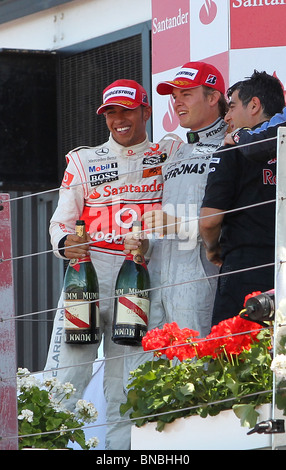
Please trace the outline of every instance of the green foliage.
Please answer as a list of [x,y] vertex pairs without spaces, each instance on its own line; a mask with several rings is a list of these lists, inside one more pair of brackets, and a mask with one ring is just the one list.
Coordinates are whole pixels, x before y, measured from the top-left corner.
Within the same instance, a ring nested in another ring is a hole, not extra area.
[[[187,359],[173,366],[170,360],[161,358],[157,360],[146,362],[131,373],[128,389],[127,402],[121,405],[120,411],[122,415],[130,411],[130,417],[135,419],[135,425],[141,426],[148,422],[157,422],[157,431],[163,430],[166,423],[169,423],[180,417],[199,415],[203,418],[219,414],[221,410],[232,409],[240,419],[242,426],[254,427],[258,414],[254,409],[264,403],[270,403],[272,399],[272,387],[271,356],[269,351],[270,337],[267,332],[259,332],[260,341],[254,342],[249,350],[243,350],[239,355],[221,354],[214,359],[210,356],[205,356],[199,359]],[[269,389],[269,393],[263,393]]]
[[[98,442],[96,438],[92,438],[92,442],[85,442],[85,437],[84,432],[81,428],[84,424],[85,418],[91,422],[95,421],[97,417],[97,413],[93,405],[81,400],[76,414],[71,412],[64,407],[62,401],[68,398],[73,393],[74,389],[72,385],[68,383],[62,386],[59,382],[54,380],[46,381],[44,386],[39,383],[29,372],[27,369],[20,369],[18,373],[18,399],[19,449],[28,448],[57,449],[68,448],[68,441],[77,442],[82,448],[86,450],[96,446]],[[55,398],[51,392],[54,392],[59,398]]]

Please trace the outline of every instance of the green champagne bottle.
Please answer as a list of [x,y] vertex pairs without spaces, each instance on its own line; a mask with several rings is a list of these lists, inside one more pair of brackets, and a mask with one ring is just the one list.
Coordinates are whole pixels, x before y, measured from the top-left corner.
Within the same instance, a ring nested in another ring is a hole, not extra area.
[[[89,256],[78,259],[71,259],[65,274],[63,290],[64,308],[65,313],[64,320],[64,326],[65,342],[75,344],[89,344],[98,343],[100,339],[99,322],[99,310],[98,305],[99,291],[97,274]],[[79,219],[76,223],[76,234],[86,241],[85,222]]]
[[[143,337],[147,331],[149,316],[149,311],[150,303],[149,296],[150,280],[147,266],[141,248],[132,251],[125,258],[117,277],[115,288],[115,300],[112,339],[115,343],[123,345],[140,345]],[[141,229],[141,222],[134,222],[132,233],[138,233]]]

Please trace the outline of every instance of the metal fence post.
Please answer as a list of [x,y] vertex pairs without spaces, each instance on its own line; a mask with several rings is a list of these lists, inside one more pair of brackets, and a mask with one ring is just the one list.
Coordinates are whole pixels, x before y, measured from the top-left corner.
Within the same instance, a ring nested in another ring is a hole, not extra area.
[[15,331],[14,306],[13,268],[12,261],[2,261],[12,259],[10,209],[9,194],[0,194],[0,450],[18,450],[18,441],[16,437],[18,433],[17,406],[16,367],[16,350]]
[[[286,338],[286,128],[281,126],[278,130],[277,141],[277,161],[276,216],[276,234],[275,287],[275,305],[276,309],[275,316],[274,341],[274,357],[278,354],[286,354],[285,344]],[[277,406],[277,399],[281,402],[284,392],[279,390],[277,379],[274,374],[273,399],[273,417],[276,419],[286,419],[281,410]],[[273,449],[286,449],[286,433],[273,434]]]

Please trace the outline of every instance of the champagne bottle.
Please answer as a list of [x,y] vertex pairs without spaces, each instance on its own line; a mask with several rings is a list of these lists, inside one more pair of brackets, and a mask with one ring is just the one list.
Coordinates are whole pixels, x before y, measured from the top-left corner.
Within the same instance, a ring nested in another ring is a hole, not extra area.
[[[65,342],[75,344],[89,344],[98,343],[100,339],[99,322],[99,311],[97,299],[99,298],[99,291],[97,275],[94,267],[89,256],[83,258],[70,260],[65,274],[63,290],[64,306],[65,315],[64,318]],[[86,241],[85,222],[79,219],[76,223],[76,234]]]
[[[140,345],[143,337],[147,331],[149,316],[149,308],[150,306],[149,293],[150,283],[149,275],[146,263],[140,246],[137,250],[133,250],[126,256],[118,275],[115,287],[115,302],[113,324],[113,332],[112,339],[115,343],[125,345]],[[132,232],[137,234],[141,229],[141,222],[134,222]]]

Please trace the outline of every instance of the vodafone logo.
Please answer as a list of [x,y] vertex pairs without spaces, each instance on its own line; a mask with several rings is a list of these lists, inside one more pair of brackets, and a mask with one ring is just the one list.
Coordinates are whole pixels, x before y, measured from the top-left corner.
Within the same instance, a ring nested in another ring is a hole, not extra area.
[[214,0],[205,0],[203,5],[201,8],[199,15],[200,20],[202,24],[207,25],[211,23],[215,18],[217,14],[217,6]]
[[126,207],[119,210],[115,215],[115,221],[118,226],[125,229],[129,229],[132,227],[134,220],[135,222],[138,218],[136,211],[134,209]]
[[62,186],[67,187],[69,190],[69,187],[71,184],[74,178],[74,177],[75,176],[70,173],[66,171],[65,171],[62,182]]

